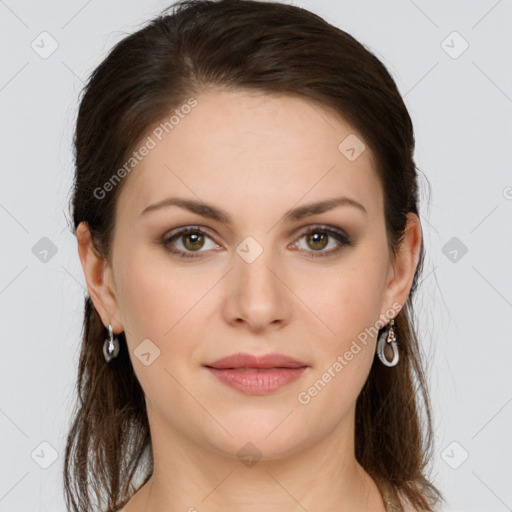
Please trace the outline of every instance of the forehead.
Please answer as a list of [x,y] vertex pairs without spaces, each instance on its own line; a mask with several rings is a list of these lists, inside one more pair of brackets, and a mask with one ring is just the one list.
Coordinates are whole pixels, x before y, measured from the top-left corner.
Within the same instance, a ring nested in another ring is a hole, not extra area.
[[118,208],[133,219],[149,204],[163,199],[169,195],[198,199],[206,202],[233,206],[233,210],[252,208],[275,208],[279,204],[288,209],[301,201],[308,202],[336,195],[347,195],[365,204],[370,215],[377,215],[382,207],[380,184],[374,169],[373,156],[361,135],[339,115],[315,102],[289,95],[278,95],[242,90],[209,90],[194,96],[196,104],[191,108],[177,108],[148,131],[143,141],[152,147],[130,173],[120,196]]

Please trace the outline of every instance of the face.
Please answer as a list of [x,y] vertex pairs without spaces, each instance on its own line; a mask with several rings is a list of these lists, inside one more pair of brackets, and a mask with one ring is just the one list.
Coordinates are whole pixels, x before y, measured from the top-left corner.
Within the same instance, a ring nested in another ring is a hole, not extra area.
[[[194,445],[233,457],[249,441],[268,459],[289,455],[352,426],[356,400],[367,378],[374,359],[376,331],[397,314],[408,293],[417,256],[413,251],[398,268],[390,253],[385,228],[383,194],[368,145],[360,154],[362,135],[328,109],[299,98],[251,93],[213,90],[196,95],[197,105],[161,139],[150,133],[156,144],[126,179],[117,204],[111,266],[106,268],[104,285],[94,293],[105,324],[112,323],[115,332],[125,331],[133,367],[144,391],[153,435],[156,431]],[[259,378],[255,376],[244,389],[227,385],[209,365],[221,358],[240,352],[257,356],[276,353],[296,359],[306,367],[299,371],[282,370],[283,375],[260,372],[259,382],[280,382],[277,388],[250,387]],[[176,204],[146,209],[170,198],[192,201],[203,207],[192,211]],[[304,210],[307,205],[346,198],[333,207]],[[340,143],[350,135],[354,152]],[[213,217],[207,205],[222,214]]]

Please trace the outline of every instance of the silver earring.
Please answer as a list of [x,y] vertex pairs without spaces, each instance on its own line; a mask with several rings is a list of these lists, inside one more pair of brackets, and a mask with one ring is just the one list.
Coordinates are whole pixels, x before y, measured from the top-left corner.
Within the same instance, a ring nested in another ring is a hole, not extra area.
[[117,357],[120,348],[118,338],[114,337],[112,327],[109,323],[109,337],[104,341],[103,348],[103,354],[106,362],[109,363],[113,359]]
[[[379,336],[377,346],[377,353],[379,358],[384,365],[389,367],[393,367],[398,363],[399,359],[399,354],[398,347],[396,341],[396,337],[394,329],[394,319],[391,319],[388,325],[388,328],[382,332]],[[384,350],[387,343],[393,350],[393,357],[392,361],[388,361],[385,355]]]

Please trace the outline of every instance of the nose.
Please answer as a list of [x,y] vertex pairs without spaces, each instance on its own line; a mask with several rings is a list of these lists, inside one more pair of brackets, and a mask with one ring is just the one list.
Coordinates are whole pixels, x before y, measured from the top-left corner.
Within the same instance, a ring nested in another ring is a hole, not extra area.
[[226,295],[224,307],[224,314],[227,322],[234,324],[243,324],[255,332],[271,329],[279,329],[289,321],[292,295],[286,285],[286,276],[276,257],[272,256],[272,251],[264,249],[262,253],[253,261],[240,256],[236,254],[234,258],[234,266],[226,277]]

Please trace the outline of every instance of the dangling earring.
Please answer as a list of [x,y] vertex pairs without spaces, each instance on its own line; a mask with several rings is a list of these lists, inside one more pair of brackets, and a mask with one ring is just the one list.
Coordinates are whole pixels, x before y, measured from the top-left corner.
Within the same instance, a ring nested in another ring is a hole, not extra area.
[[[399,353],[396,341],[396,337],[394,329],[394,319],[391,319],[388,325],[388,328],[382,332],[379,336],[377,346],[377,353],[379,358],[383,364],[389,367],[393,367],[398,363],[399,359]],[[384,350],[387,343],[393,350],[393,358],[391,362],[387,360]]]
[[103,348],[103,354],[106,362],[109,363],[113,359],[117,357],[120,348],[118,338],[113,336],[113,330],[111,324],[109,324],[109,337],[104,341]]

